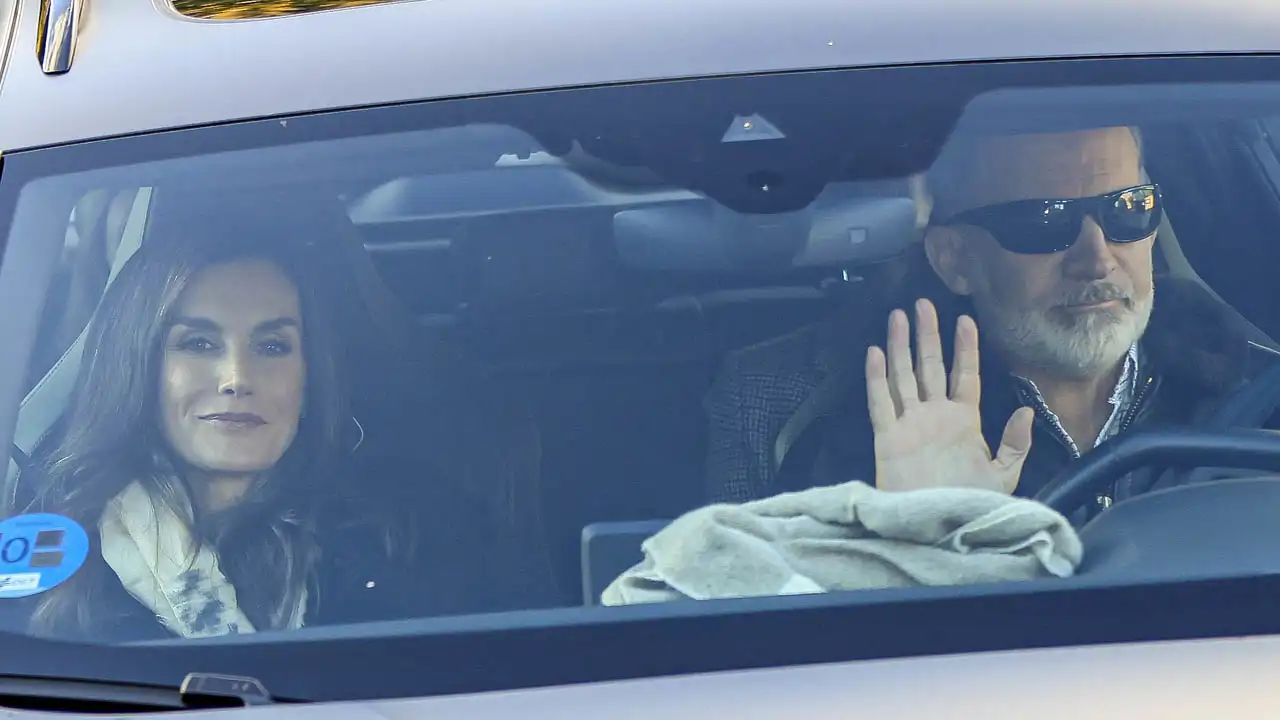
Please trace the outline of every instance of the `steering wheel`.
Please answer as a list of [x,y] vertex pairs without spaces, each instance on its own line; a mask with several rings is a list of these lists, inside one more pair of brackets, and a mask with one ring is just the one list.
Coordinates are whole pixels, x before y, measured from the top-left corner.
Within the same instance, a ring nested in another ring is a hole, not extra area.
[[[1037,494],[1037,499],[1064,513],[1072,512],[1091,500],[1093,496],[1127,473],[1144,466],[1161,465],[1174,472],[1183,473],[1187,468],[1208,467],[1230,467],[1269,470],[1273,468],[1251,464],[1242,457],[1236,443],[1239,438],[1258,438],[1255,434],[1239,435],[1231,430],[1261,428],[1280,406],[1280,361],[1257,375],[1222,400],[1194,430],[1135,434],[1145,438],[1135,450],[1125,451],[1124,470],[1115,469],[1115,446],[1126,443],[1119,440],[1109,442],[1070,465]],[[1214,441],[1198,442],[1181,453],[1164,445],[1171,436],[1189,442],[1192,437],[1217,438],[1227,443],[1223,454],[1217,456]],[[1144,462],[1132,465],[1128,457],[1129,452],[1136,452],[1144,457]],[[1195,482],[1192,475],[1183,475],[1176,484]],[[1267,432],[1268,437],[1278,437]]]
[[1087,454],[1067,469],[1037,495],[1038,500],[1063,514],[1068,514],[1091,501],[1095,493],[1136,469],[1153,465],[1180,467],[1214,466],[1280,472],[1280,434],[1258,429],[1238,428],[1220,431],[1181,429],[1142,431],[1120,437]]

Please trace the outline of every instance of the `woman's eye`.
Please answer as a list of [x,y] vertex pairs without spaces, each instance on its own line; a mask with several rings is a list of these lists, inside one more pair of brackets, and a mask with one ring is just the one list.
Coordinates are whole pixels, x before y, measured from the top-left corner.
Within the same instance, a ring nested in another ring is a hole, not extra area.
[[177,347],[181,350],[197,353],[206,353],[215,350],[216,346],[213,342],[206,338],[197,336],[183,339],[178,343]]
[[292,346],[289,342],[282,340],[272,340],[261,343],[261,349],[264,354],[270,356],[281,356],[288,355],[292,350]]

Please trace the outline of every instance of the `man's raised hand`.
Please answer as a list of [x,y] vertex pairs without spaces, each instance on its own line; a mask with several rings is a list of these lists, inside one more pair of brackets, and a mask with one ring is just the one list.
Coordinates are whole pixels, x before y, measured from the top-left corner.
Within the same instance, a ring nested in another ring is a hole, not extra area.
[[954,357],[949,378],[944,364],[936,310],[931,302],[922,299],[916,302],[916,358],[913,365],[910,338],[910,323],[905,312],[895,309],[889,317],[887,352],[872,346],[865,357],[869,415],[875,435],[876,486],[882,490],[903,491],[935,487],[978,487],[1013,494],[1030,447],[1034,412],[1023,406],[1008,419],[998,451],[993,458],[981,431],[978,334],[975,322],[966,315],[957,320]]

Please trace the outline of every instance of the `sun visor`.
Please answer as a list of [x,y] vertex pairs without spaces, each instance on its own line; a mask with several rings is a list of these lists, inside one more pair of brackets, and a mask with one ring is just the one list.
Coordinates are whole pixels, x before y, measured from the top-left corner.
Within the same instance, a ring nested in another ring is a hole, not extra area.
[[838,267],[878,261],[898,254],[919,238],[916,203],[906,197],[862,197],[815,205],[797,212],[759,215],[737,213],[709,200],[620,211],[614,215],[614,247],[625,264],[646,269],[697,272],[723,272],[814,267]]

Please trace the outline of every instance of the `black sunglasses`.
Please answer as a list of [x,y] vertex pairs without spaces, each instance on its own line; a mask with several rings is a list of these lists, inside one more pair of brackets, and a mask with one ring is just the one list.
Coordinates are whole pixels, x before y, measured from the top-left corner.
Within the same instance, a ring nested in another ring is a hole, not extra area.
[[1146,184],[1092,197],[1066,199],[1024,200],[980,207],[958,213],[940,224],[951,225],[971,225],[984,229],[1007,251],[1022,254],[1049,254],[1067,250],[1076,242],[1086,217],[1093,217],[1110,243],[1131,243],[1145,239],[1155,233],[1162,220],[1162,203],[1159,187],[1154,184]]

